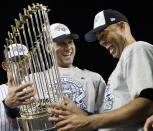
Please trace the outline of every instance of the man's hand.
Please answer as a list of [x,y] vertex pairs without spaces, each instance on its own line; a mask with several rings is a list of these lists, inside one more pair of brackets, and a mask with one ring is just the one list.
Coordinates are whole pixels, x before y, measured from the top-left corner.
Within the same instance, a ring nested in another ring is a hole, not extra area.
[[[81,114],[72,114],[65,116],[60,114],[59,117],[51,117],[50,116],[49,121],[53,121],[52,122],[54,121],[55,123],[55,125],[54,126],[58,128],[58,131],[91,131],[94,129],[90,128],[89,121],[90,117],[89,119],[90,116],[88,116]],[[55,113],[54,111],[53,113]],[[56,123],[55,121],[57,121]]]
[[[49,109],[49,113],[51,113],[54,115],[48,119],[49,121],[54,122],[54,124],[58,129],[58,131],[63,131],[72,130],[72,129],[76,131],[82,131],[80,130],[87,131],[85,130],[89,131],[91,130],[87,128],[87,129],[85,128],[84,127],[87,125],[88,119],[87,113],[83,111],[79,108],[77,106],[72,100],[65,96],[64,95],[64,99],[67,104],[68,102],[67,106],[65,105],[55,104],[51,104],[51,109]],[[83,129],[84,128],[83,130],[82,127],[83,125]]]
[[[13,109],[14,108],[18,107],[20,105],[29,104],[35,101],[35,99],[34,98],[30,99],[30,98],[34,96],[35,92],[35,90],[32,83],[30,82],[28,82],[22,85],[18,86],[18,87],[13,84],[13,78],[11,73],[8,73],[8,94],[6,98],[5,97],[5,102],[6,106]],[[26,87],[30,87],[31,88],[29,88]],[[26,89],[24,88],[28,88],[27,89]]]
[[51,108],[56,109],[54,108],[58,109],[69,112],[78,114],[82,114],[87,115],[87,113],[83,111],[78,107],[77,106],[71,99],[65,96],[63,97],[64,99],[65,105],[55,103],[51,104]]
[[48,110],[50,114],[51,113],[55,112],[55,115],[61,114],[64,115],[69,115],[75,113],[76,114],[80,114],[87,115],[87,113],[83,111],[78,107],[77,106],[72,100],[65,96],[64,95],[63,99],[64,97],[65,105],[54,103],[53,103],[49,106],[52,107]]
[[153,115],[149,117],[146,121],[144,126],[144,130],[147,131],[153,131]]

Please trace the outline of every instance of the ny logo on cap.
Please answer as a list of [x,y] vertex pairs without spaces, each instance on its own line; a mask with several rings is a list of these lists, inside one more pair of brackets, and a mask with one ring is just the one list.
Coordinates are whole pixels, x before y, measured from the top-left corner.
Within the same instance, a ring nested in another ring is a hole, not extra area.
[[22,52],[26,52],[26,49],[25,48],[20,46],[20,45],[16,46],[15,46],[12,48],[13,52],[17,52],[21,53]]
[[115,21],[117,19],[115,18],[110,18],[110,21]]
[[55,30],[60,31],[64,31],[64,33],[67,29],[68,30],[65,26],[61,25],[58,25],[55,29]]

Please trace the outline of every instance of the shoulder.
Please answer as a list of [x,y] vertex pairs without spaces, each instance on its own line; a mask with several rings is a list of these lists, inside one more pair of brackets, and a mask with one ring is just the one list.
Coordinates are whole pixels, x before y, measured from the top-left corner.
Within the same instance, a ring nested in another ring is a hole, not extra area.
[[77,67],[76,66],[76,70],[79,70],[77,71],[81,73],[79,74],[83,74],[86,78],[93,80],[91,81],[101,81],[105,83],[104,79],[103,78],[99,73],[92,71],[91,70],[86,68],[82,69],[81,69]]
[[0,86],[0,90],[5,89],[3,88],[7,88],[9,87],[5,84],[1,84]]
[[128,46],[124,49],[122,54],[121,57],[122,59],[122,57],[127,58],[130,56],[134,55],[138,55],[139,57],[139,55],[144,54],[149,52],[153,52],[153,45],[150,44],[146,42],[142,41],[138,41]]
[[132,43],[131,49],[153,49],[153,45],[150,44],[150,43],[143,41],[139,41],[135,42],[133,45]]
[[152,45],[147,42],[142,41],[138,41],[128,46],[126,50],[125,48],[126,51],[130,51],[142,49],[142,50],[153,49],[153,45]]
[[103,80],[104,81],[102,77],[99,73],[86,69],[81,70],[83,71],[86,76],[92,79],[97,81],[98,80]]

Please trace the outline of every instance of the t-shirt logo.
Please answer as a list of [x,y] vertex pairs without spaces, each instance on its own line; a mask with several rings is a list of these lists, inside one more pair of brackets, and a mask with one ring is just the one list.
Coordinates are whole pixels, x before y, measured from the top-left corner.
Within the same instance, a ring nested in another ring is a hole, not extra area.
[[[83,86],[80,82],[68,77],[64,76],[65,77],[61,77],[61,82],[64,95],[65,96],[69,97],[71,100],[75,102],[80,109],[85,110],[87,109],[87,106],[83,100],[86,96],[84,89],[83,91]],[[53,88],[53,84],[52,82],[52,86]],[[58,95],[57,92],[56,95]],[[51,85],[50,86],[51,88]]]
[[106,112],[110,111],[113,107],[114,97],[111,92],[110,89],[110,83],[109,82],[111,81],[108,81],[108,83],[105,90],[104,104],[104,112]]
[[62,77],[61,79],[63,91],[64,95],[68,97],[76,103],[81,109],[86,110],[87,106],[84,102],[83,100],[86,96],[85,91],[84,92],[82,84],[78,81],[71,79],[73,78],[66,77]]

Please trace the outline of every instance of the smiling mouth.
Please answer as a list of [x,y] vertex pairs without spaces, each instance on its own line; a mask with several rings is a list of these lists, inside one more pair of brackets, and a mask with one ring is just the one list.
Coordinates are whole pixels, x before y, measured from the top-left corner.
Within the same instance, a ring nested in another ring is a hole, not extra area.
[[71,51],[70,53],[66,53],[62,54],[64,57],[71,56],[72,55]]
[[112,54],[114,49],[113,46],[114,45],[110,45],[106,47],[107,51],[108,49],[111,55]]

